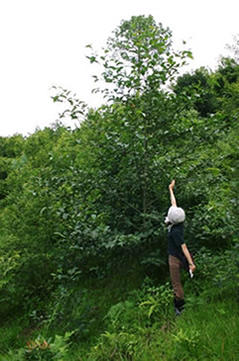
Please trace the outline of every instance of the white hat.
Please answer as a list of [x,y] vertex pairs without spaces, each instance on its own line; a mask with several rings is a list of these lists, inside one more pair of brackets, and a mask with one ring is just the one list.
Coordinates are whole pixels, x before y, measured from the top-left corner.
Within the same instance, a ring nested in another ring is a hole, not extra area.
[[185,218],[185,213],[183,209],[179,207],[173,206],[171,206],[168,211],[167,217],[166,218],[170,223],[174,224],[178,224],[184,222]]

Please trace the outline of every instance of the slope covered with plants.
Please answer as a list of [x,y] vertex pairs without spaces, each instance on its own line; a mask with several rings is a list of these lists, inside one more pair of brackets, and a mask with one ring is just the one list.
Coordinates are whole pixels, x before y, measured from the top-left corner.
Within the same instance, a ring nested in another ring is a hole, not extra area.
[[[236,57],[223,59],[214,72],[204,68],[179,76],[179,71],[192,55],[188,50],[175,51],[172,46],[172,35],[170,30],[155,22],[153,17],[138,16],[122,22],[109,39],[101,54],[96,54],[89,45],[89,61],[101,65],[102,73],[94,79],[100,86],[94,90],[103,92],[106,103],[97,109],[90,109],[68,90],[58,88],[52,100],[65,102],[66,108],[61,116],[80,120],[77,129],[66,128],[61,122],[25,137],[18,135],[0,139],[0,270],[0,302],[1,324],[0,332],[2,360],[82,360],[86,361],[127,360],[237,360],[239,351],[237,343],[238,253],[239,206],[238,201],[239,136],[238,129],[239,105],[239,65]],[[197,268],[196,276],[190,283],[185,276],[184,282],[188,301],[185,313],[176,321],[172,311],[172,296],[169,282],[167,262],[167,236],[163,220],[169,205],[168,184],[175,177],[177,201],[186,211],[185,237],[196,258]]]

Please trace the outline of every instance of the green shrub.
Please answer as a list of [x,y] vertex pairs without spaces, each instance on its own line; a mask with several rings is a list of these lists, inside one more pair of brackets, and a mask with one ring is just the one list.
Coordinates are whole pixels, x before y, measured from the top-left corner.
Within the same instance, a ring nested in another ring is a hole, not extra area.
[[230,295],[235,296],[236,285],[237,279],[237,265],[235,257],[235,251],[232,249],[224,251],[218,252],[213,252],[203,247],[195,256],[195,262],[197,267],[195,272],[195,276],[193,280],[185,283],[186,290],[190,288],[187,292],[188,293],[199,295],[203,293],[205,297],[206,296],[211,299],[212,298],[227,297]]
[[69,340],[73,332],[69,333],[66,333],[62,336],[58,335],[55,336],[54,341],[51,339],[46,340],[44,336],[40,335],[35,339],[27,341],[26,347],[22,348],[15,352],[14,351],[10,351],[7,357],[12,361],[51,361],[55,360],[61,361],[65,361],[69,360],[68,357],[68,352],[70,344]]

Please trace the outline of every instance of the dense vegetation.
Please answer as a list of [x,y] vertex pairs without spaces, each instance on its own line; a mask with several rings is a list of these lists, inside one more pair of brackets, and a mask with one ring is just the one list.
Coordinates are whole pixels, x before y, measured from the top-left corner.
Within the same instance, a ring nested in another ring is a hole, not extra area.
[[[61,116],[80,121],[76,129],[67,128],[60,122],[26,137],[19,135],[0,138],[0,309],[1,317],[0,340],[0,360],[81,360],[86,361],[129,360],[133,361],[186,360],[238,360],[238,291],[239,203],[238,198],[239,176],[239,66],[237,57],[222,59],[215,72],[202,68],[179,76],[179,70],[193,54],[186,50],[176,52],[172,47],[170,30],[155,22],[152,17],[138,16],[122,22],[109,40],[102,54],[96,54],[90,46],[89,62],[100,64],[103,70],[100,76],[95,76],[96,84],[106,83],[107,88],[98,87],[94,91],[103,91],[106,101],[99,109],[90,109],[69,91],[57,88],[53,101],[66,102],[66,109]],[[187,301],[186,312],[177,320],[173,314],[167,263],[166,241],[167,237],[163,221],[169,205],[168,185],[172,178],[176,179],[176,192],[178,203],[186,210],[185,238],[195,256],[197,267],[196,277],[191,282],[183,274]]]

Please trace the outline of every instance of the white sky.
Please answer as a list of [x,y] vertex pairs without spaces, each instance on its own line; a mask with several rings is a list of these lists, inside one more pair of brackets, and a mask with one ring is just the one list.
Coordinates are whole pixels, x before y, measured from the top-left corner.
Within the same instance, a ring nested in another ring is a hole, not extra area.
[[181,41],[186,39],[188,48],[192,50],[195,59],[188,70],[202,66],[207,66],[213,69],[217,63],[219,56],[226,53],[225,47],[227,43],[233,44],[233,36],[239,33],[239,0],[124,0],[118,1],[106,0],[0,0],[0,136],[6,136],[18,133],[25,135],[33,133],[37,127],[43,128],[54,122],[58,118],[59,106],[52,102],[50,88],[54,85],[61,86],[70,90],[91,106],[98,106],[102,103],[98,95],[91,95],[91,90],[95,87],[92,76],[100,73],[100,69],[96,71],[86,58],[87,52],[86,45],[90,43],[95,48],[105,47],[107,39],[122,20],[129,20],[131,16],[144,15],[152,15],[157,23],[161,22],[164,27],[168,27],[172,30],[176,48],[182,49]]

